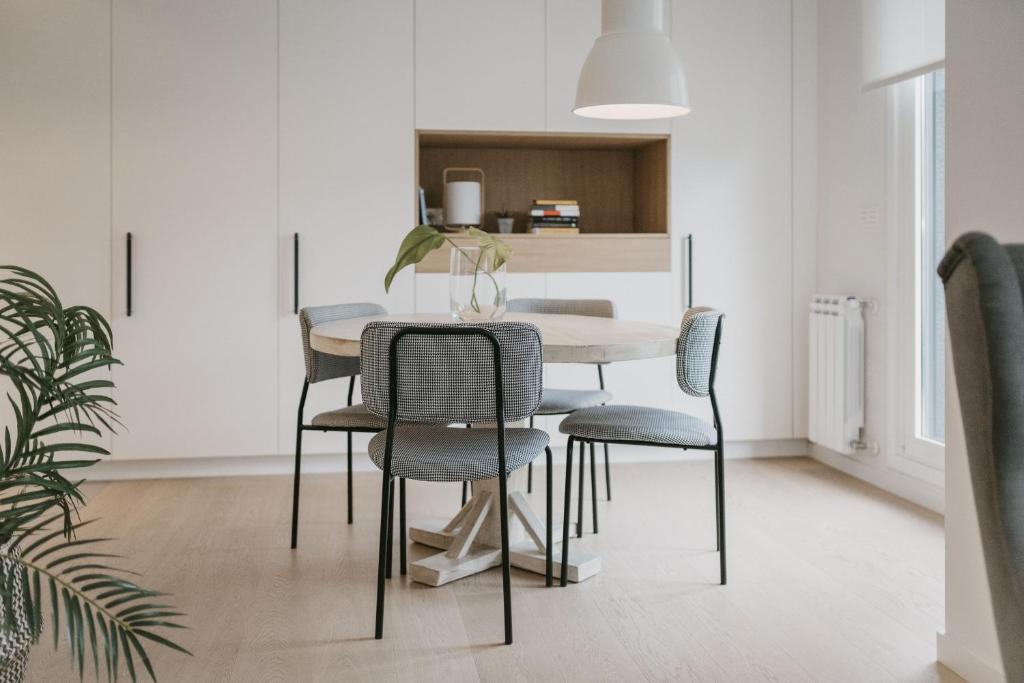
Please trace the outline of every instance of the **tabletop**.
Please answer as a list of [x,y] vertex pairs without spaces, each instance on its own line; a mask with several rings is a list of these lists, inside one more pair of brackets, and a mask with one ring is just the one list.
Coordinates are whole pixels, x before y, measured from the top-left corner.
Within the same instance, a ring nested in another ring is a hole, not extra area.
[[[679,330],[675,327],[649,323],[587,316],[523,313],[506,313],[500,320],[527,322],[537,325],[541,333],[545,363],[598,363],[644,359],[675,355]],[[404,315],[386,315],[345,319],[314,326],[310,333],[310,345],[315,350],[333,355],[360,356],[360,334],[367,323],[376,320],[384,320],[415,323],[454,323],[451,315],[437,314],[408,314]]]

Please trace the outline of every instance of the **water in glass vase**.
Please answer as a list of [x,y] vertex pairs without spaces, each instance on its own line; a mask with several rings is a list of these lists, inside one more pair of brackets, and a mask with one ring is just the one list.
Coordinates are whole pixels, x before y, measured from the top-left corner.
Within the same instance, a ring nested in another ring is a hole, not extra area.
[[506,312],[506,264],[502,263],[498,268],[494,268],[494,250],[482,250],[478,247],[453,247],[451,251],[450,268],[450,312],[455,319],[466,322],[473,322],[498,319]]

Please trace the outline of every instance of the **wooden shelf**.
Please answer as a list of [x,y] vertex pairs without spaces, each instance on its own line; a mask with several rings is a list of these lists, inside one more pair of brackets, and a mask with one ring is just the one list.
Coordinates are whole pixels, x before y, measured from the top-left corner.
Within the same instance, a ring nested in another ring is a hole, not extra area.
[[[505,208],[515,219],[515,232],[504,237],[517,253],[510,263],[511,272],[596,272],[669,271],[669,139],[667,135],[510,132],[417,131],[417,183],[424,188],[428,207],[442,207],[444,169],[450,167],[481,168],[485,173],[483,229],[497,232],[496,212]],[[531,203],[538,198],[564,198],[578,199],[581,208],[580,235],[530,235],[529,230]],[[430,254],[418,267],[417,272],[448,272],[448,252]]]
[[443,199],[443,170],[449,167],[482,168],[485,174],[484,230],[497,231],[496,213],[504,207],[516,220],[516,233],[527,233],[532,200],[540,198],[571,198],[579,201],[581,208],[580,228],[582,233],[668,233],[668,137],[663,135],[609,135],[587,134],[497,133],[418,131],[418,184],[424,188],[428,207],[441,207]]
[[[510,273],[553,272],[665,272],[671,269],[670,237],[663,233],[605,233],[601,234],[556,235],[509,234],[500,236],[514,251],[508,267]],[[431,253],[415,267],[418,273],[449,273],[450,249],[441,248]],[[452,235],[453,239],[460,245],[475,246],[475,239],[462,235]]]

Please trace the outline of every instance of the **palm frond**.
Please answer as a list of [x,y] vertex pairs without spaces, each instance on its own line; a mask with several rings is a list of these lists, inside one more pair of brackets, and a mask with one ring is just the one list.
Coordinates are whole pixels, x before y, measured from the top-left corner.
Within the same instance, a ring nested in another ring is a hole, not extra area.
[[[166,636],[165,631],[186,628],[178,621],[183,614],[160,599],[166,594],[139,586],[132,577],[134,573],[109,565],[107,560],[118,556],[96,549],[111,539],[81,538],[69,542],[58,524],[57,528],[35,525],[17,538],[14,545],[22,548],[21,554],[0,555],[6,565],[13,564],[24,583],[24,606],[34,641],[41,635],[44,616],[44,604],[49,605],[46,617],[56,648],[62,642],[67,645],[75,669],[81,678],[88,660],[98,674],[101,658],[109,681],[116,679],[120,666],[133,682],[141,672],[134,667],[137,660],[155,681],[152,665],[142,643],[148,641],[188,654],[192,653]],[[48,517],[45,522],[59,522],[60,515]],[[75,532],[92,522],[82,522],[74,526]],[[4,595],[14,594],[5,588]]]
[[[92,465],[108,451],[85,437],[100,436],[121,424],[111,395],[114,383],[102,374],[121,362],[112,355],[113,337],[110,325],[100,313],[86,306],[64,307],[55,289],[40,275],[19,266],[0,266],[0,377],[7,377],[14,390],[5,396],[15,418],[14,427],[4,426],[0,443],[0,601],[7,623],[18,613],[26,616],[31,642],[39,642],[46,611],[55,649],[64,639],[74,668],[82,678],[88,661],[98,678],[102,661],[108,680],[115,680],[122,668],[134,682],[143,668],[155,681],[154,669],[142,643],[153,643],[189,654],[165,635],[170,630],[182,628],[179,611],[161,601],[164,594],[135,584],[136,573],[115,566],[118,555],[102,551],[109,538],[79,538],[76,533],[89,523],[78,521],[78,506],[84,504],[80,480],[68,479],[72,471]],[[22,595],[20,606],[13,596]]]

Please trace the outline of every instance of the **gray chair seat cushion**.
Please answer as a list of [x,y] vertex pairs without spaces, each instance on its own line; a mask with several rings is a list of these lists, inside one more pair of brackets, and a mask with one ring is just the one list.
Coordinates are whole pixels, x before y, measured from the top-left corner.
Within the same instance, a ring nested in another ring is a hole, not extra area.
[[339,409],[318,414],[312,420],[311,424],[315,427],[322,427],[336,429],[373,429],[384,430],[387,425],[387,420],[372,413],[361,403]]
[[716,445],[717,435],[714,426],[689,414],[649,407],[622,405],[610,405],[581,409],[571,414],[561,422],[559,429],[564,434],[587,440],[655,443],[670,446],[705,447]]
[[554,389],[544,388],[540,407],[535,413],[539,415],[548,415],[565,414],[584,408],[601,405],[609,402],[613,399],[611,393],[600,389],[586,390],[564,389]]
[[[487,479],[498,477],[497,432],[495,428],[466,428],[429,425],[397,426],[394,441],[391,468],[393,476],[424,481],[451,482]],[[506,428],[505,438],[507,474],[525,465],[544,452],[549,440],[546,431],[526,428]],[[370,441],[368,450],[371,459],[379,469],[383,469],[387,431],[376,434]]]

